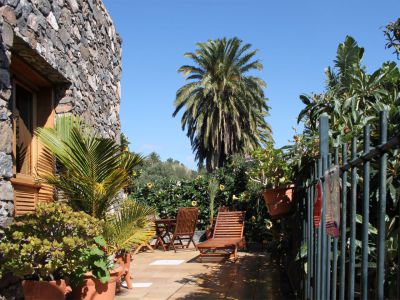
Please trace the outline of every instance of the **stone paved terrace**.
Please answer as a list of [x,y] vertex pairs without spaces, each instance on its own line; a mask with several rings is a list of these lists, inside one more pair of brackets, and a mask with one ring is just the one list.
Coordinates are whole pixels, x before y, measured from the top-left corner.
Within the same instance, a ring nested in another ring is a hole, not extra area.
[[[149,252],[143,252],[134,256],[132,267],[132,274],[134,287],[131,291],[123,288],[121,293],[116,297],[117,300],[152,299],[162,300],[167,299],[268,299],[292,299],[280,293],[280,273],[277,267],[271,262],[268,254],[252,253],[240,253],[237,263],[226,262],[222,263],[206,261],[202,263],[197,260],[198,252],[193,249],[173,251],[164,252],[157,250],[153,253]],[[184,260],[179,265],[149,265],[158,260]],[[151,287],[135,287],[135,285],[146,285],[151,283]]]

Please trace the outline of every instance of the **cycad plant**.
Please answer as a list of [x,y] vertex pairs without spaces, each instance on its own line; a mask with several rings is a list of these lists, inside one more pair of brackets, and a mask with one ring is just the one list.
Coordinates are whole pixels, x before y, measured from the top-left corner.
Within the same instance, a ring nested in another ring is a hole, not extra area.
[[108,215],[104,227],[104,231],[103,233],[112,251],[123,250],[128,251],[133,248],[133,246],[149,241],[154,235],[154,224],[151,217],[155,215],[155,209],[151,207],[131,199],[123,201],[119,209],[116,213]]
[[138,155],[121,150],[120,146],[110,139],[100,137],[87,125],[78,118],[71,116],[58,117],[55,128],[37,128],[36,134],[48,152],[56,158],[58,169],[56,173],[41,174],[41,179],[57,189],[59,197],[68,202],[76,210],[80,210],[104,221],[104,235],[113,251],[120,249],[126,249],[149,239],[153,233],[151,229],[151,224],[147,217],[155,211],[146,205],[126,200],[119,205],[118,195],[129,183],[134,168],[142,162],[142,158]]
[[110,139],[99,137],[86,125],[78,118],[71,116],[58,117],[55,128],[37,128],[36,133],[41,142],[56,159],[59,169],[55,174],[42,174],[42,179],[60,191],[59,196],[68,200],[75,209],[82,210],[92,216],[103,220],[116,203],[118,193],[127,186],[134,167],[142,162],[142,157],[128,152],[121,152],[120,146]]
[[208,172],[223,166],[232,154],[242,154],[247,153],[269,139],[271,131],[270,127],[265,120],[269,110],[263,90],[266,85],[263,80],[247,73],[257,70],[262,70],[262,63],[254,57],[257,51],[251,49],[251,44],[243,44],[241,40],[237,38],[228,39],[224,38],[197,44],[197,48],[195,52],[186,53],[185,56],[193,60],[195,65],[184,65],[177,71],[182,73],[189,82],[178,90],[176,95],[174,117],[179,111],[184,110],[181,121],[182,129],[186,130],[200,167],[204,162]]

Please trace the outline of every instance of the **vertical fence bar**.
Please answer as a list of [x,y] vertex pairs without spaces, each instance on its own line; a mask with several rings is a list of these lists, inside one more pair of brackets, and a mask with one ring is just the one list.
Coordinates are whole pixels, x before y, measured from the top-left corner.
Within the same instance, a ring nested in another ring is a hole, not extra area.
[[[334,236],[333,241],[333,247],[332,270],[332,291],[331,298],[332,300],[336,300],[337,284],[337,260],[338,252],[337,254],[338,248],[338,238]],[[337,147],[335,147],[334,150],[334,166],[338,165],[339,159],[339,152]]]
[[[339,296],[339,300],[345,300],[345,287],[346,281],[345,283],[346,273],[346,227],[347,227],[346,223],[347,219],[346,220],[347,212],[347,171],[343,171],[342,178],[341,202],[341,220],[340,237],[341,241],[340,266],[340,273]],[[347,162],[347,148],[346,144],[342,144],[342,165],[345,165]]]
[[[312,204],[311,208],[312,224],[312,240],[313,246],[311,249],[312,264],[311,268],[312,272],[312,281],[313,299],[317,299],[317,283],[316,274],[317,274],[315,266],[316,266],[317,248],[317,242],[316,238],[317,232],[315,229],[314,222],[314,205],[316,197],[315,196],[315,186],[314,184],[311,188],[311,198]],[[316,180],[318,172],[318,168],[316,160],[314,163],[313,180],[314,181]]]
[[[384,299],[384,284],[385,276],[384,272],[385,254],[385,226],[386,204],[386,199],[387,193],[386,189],[387,155],[386,153],[381,153],[379,161],[379,197],[378,220],[378,247],[377,270],[377,299],[382,300]],[[387,114],[385,110],[380,113],[380,146],[387,142]]]
[[[361,285],[361,300],[368,300],[368,253],[369,249],[368,242],[368,236],[369,214],[369,196],[370,174],[370,161],[363,161],[363,197],[362,220],[362,259],[361,278],[362,276]],[[363,137],[364,148],[363,149],[364,155],[370,151],[370,126],[366,125],[364,128]]]
[[[327,235],[327,257],[326,264],[327,268],[326,273],[326,300],[330,300],[331,294],[331,274],[332,266],[331,262],[332,256],[332,237]],[[327,169],[328,171],[331,167],[332,163],[332,159],[331,154],[328,154],[327,161]],[[326,189],[330,188],[326,186],[326,182],[324,185]]]
[[[351,170],[351,191],[350,214],[350,242],[349,277],[348,299],[354,299],[355,270],[355,252],[356,230],[356,212],[357,190],[357,169],[354,165]],[[351,151],[352,155],[350,159],[355,160],[357,156],[357,139],[353,136],[352,143]]]
[[[326,223],[326,209],[325,192],[324,194],[325,186],[325,181],[323,181],[323,185],[321,217],[320,227],[321,229],[321,287],[322,285],[321,294],[321,299],[326,299],[327,289],[327,263],[326,265],[327,257],[327,246]],[[319,123],[320,153],[322,164],[322,170],[321,175],[322,177],[327,168],[327,164],[329,148],[329,133],[328,135],[329,127],[329,119],[328,115],[324,113],[320,116]]]
[[[309,300],[312,298],[312,291],[311,282],[312,274],[311,276],[312,264],[312,247],[313,247],[312,243],[313,239],[312,230],[312,219],[311,208],[313,204],[312,202],[311,195],[311,186],[310,186],[308,187],[307,188],[307,195],[306,193],[307,201],[307,293],[306,298]],[[310,181],[312,181],[312,177],[310,175]]]
[[[321,251],[321,226],[319,225],[317,230],[316,241],[317,239],[316,256],[316,261],[315,265],[316,273],[316,299],[319,300],[321,299],[322,282],[321,279],[321,256],[322,258]],[[322,173],[322,161],[320,158],[317,163],[317,173],[316,179],[320,178]],[[317,192],[315,189],[315,197],[317,197]]]
[[[306,195],[302,195],[302,200],[301,205],[302,205],[301,209],[302,229],[302,234],[301,247],[303,247],[307,240],[307,236],[308,230],[307,225],[308,227],[307,218],[307,202]],[[307,273],[305,277],[303,272],[302,275],[303,273],[303,280],[302,278],[303,286],[306,291],[306,295],[307,293],[308,295]],[[302,258],[300,258],[300,261],[302,261]]]

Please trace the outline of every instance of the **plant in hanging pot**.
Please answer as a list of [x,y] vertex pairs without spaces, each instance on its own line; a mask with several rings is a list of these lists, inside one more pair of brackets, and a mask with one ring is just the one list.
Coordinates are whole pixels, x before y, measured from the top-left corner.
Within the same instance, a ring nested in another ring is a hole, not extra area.
[[263,196],[270,216],[274,218],[279,218],[288,214],[292,207],[293,186],[290,182],[291,174],[291,169],[285,157],[285,152],[281,149],[275,149],[272,142],[268,142],[265,149],[260,149],[253,152],[252,156],[254,160],[254,164],[249,173],[250,179],[262,185],[263,189]]
[[4,234],[0,242],[0,277],[11,274],[22,279],[22,284],[25,300],[44,299],[54,300],[65,299],[65,296],[70,290],[67,284],[72,275],[80,272],[82,264],[83,251],[92,245],[94,237],[101,233],[101,222],[82,212],[74,212],[66,204],[58,203],[39,203],[33,213],[16,218],[14,222],[4,230]]

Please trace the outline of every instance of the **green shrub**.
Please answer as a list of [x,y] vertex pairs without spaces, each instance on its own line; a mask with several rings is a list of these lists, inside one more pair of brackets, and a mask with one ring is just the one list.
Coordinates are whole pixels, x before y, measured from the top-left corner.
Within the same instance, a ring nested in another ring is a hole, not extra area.
[[[195,179],[178,181],[167,178],[144,184],[135,188],[130,195],[131,198],[155,207],[161,216],[172,217],[176,217],[177,211],[179,207],[184,207],[197,206],[200,212],[198,224],[198,229],[204,230],[210,223],[210,206],[214,208],[214,216],[216,216],[218,209],[222,206],[226,206],[234,209],[246,211],[246,216],[245,233],[247,241],[260,242],[268,237],[268,232],[267,223],[270,224],[268,214],[261,193],[263,188],[262,184],[250,181],[249,176],[250,169],[255,167],[253,162],[247,162],[242,158],[239,157],[232,160],[230,164],[217,170],[213,173],[200,174]],[[217,187],[215,192],[214,205],[210,204],[210,182]]]
[[6,228],[0,243],[0,277],[8,272],[25,279],[44,280],[65,279],[72,275],[79,276],[93,267],[83,254],[90,249],[97,246],[94,239],[102,233],[102,222],[82,212],[75,212],[66,204],[54,202],[49,204],[39,203],[36,208],[35,212],[16,218],[13,224]]

